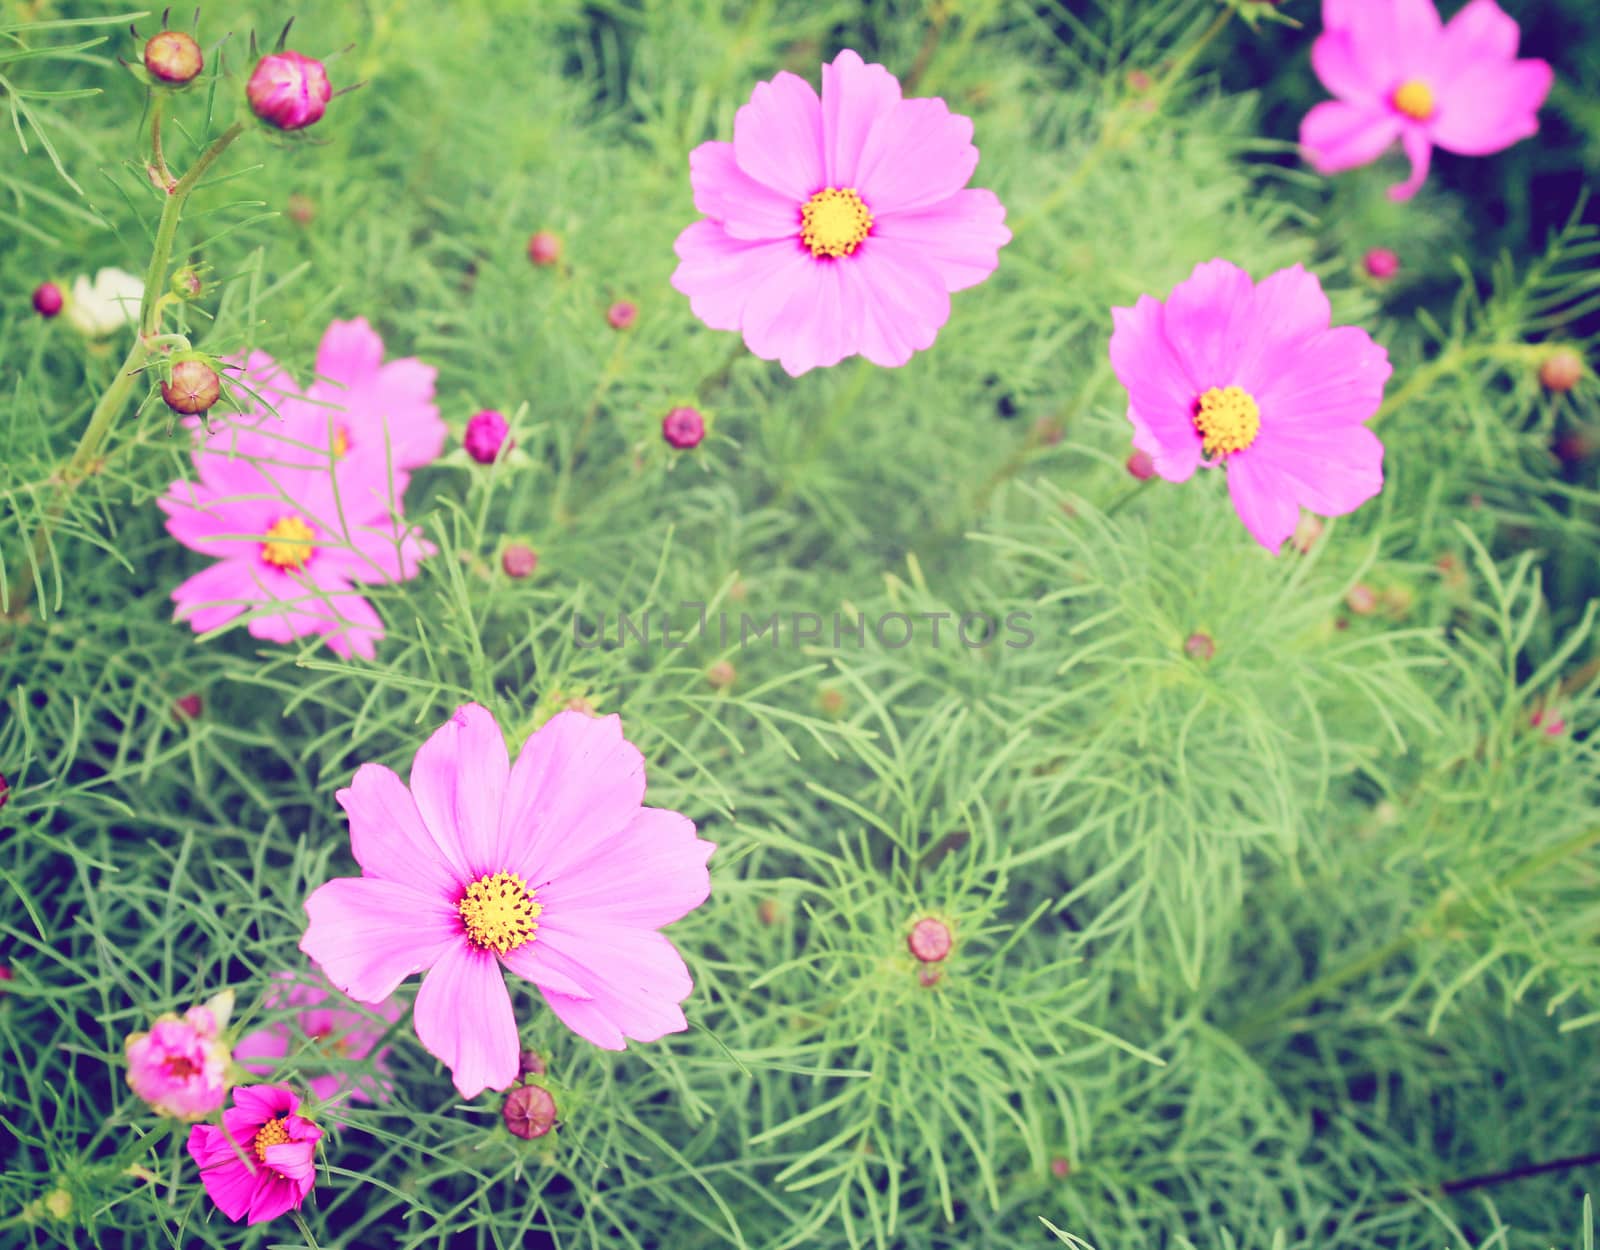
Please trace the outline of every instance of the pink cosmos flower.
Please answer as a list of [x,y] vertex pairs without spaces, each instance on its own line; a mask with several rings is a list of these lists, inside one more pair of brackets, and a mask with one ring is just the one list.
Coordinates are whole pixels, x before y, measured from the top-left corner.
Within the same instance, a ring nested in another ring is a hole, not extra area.
[[383,364],[383,342],[364,320],[332,323],[318,351],[318,380],[302,394],[287,373],[264,352],[249,356],[237,388],[261,397],[262,411],[212,418],[210,431],[193,421],[195,480],[176,480],[160,501],[170,533],[183,545],[219,560],[175,589],[176,619],[189,621],[197,633],[211,630],[255,608],[247,630],[258,639],[286,643],[297,637],[323,636],[335,653],[373,658],[383,624],[357,585],[410,579],[433,548],[399,518],[410,470],[438,457],[448,431],[432,400],[435,369],[410,359]]
[[1426,180],[1433,146],[1468,156],[1493,154],[1537,132],[1537,113],[1552,84],[1552,68],[1542,60],[1515,58],[1521,31],[1493,0],[1472,0],[1443,26],[1432,0],[1323,0],[1324,32],[1313,45],[1312,62],[1319,79],[1338,98],[1315,106],[1303,120],[1299,141],[1313,167],[1325,175],[1371,163],[1398,139],[1412,166],[1409,179],[1389,189],[1391,199],[1409,200]]
[[1220,259],[1201,264],[1162,302],[1144,295],[1133,308],[1115,308],[1110,353],[1115,372],[1128,391],[1135,446],[1151,455],[1156,473],[1170,482],[1185,482],[1199,466],[1225,467],[1231,499],[1248,532],[1275,554],[1298,527],[1300,505],[1324,517],[1348,513],[1379,492],[1383,483],[1383,445],[1363,424],[1378,410],[1391,369],[1385,349],[1358,327],[1330,327],[1330,305],[1316,277],[1299,265],[1277,272],[1258,285],[1240,268]]
[[[270,1077],[277,1068],[276,1062],[303,1051],[309,1045],[341,1065],[341,1070],[308,1077],[306,1082],[317,1101],[328,1102],[347,1089],[352,1100],[370,1101],[386,1089],[385,1048],[374,1050],[386,1031],[383,1022],[393,1023],[403,1015],[403,1006],[391,998],[367,1013],[329,1002],[330,992],[321,984],[306,981],[291,971],[274,973],[275,986],[264,1002],[269,1009],[298,1009],[292,1019],[275,1021],[243,1037],[234,1047],[233,1058],[249,1071]],[[368,1060],[377,1077],[354,1073],[342,1065]]]
[[692,312],[714,330],[740,330],[750,351],[796,375],[858,353],[878,365],[899,366],[930,345],[950,315],[950,294],[982,282],[998,267],[998,249],[1010,240],[1003,206],[992,191],[965,188],[979,160],[970,119],[951,113],[942,98],[902,99],[900,84],[889,71],[846,49],[822,69],[821,98],[805,80],[786,72],[758,85],[735,119],[733,142],[704,142],[690,156],[695,207],[706,216],[681,233],[674,246],[680,262],[671,284],[690,297]]
[[159,1114],[186,1120],[199,1120],[215,1112],[224,1103],[227,1087],[228,1050],[219,1035],[226,1022],[226,1007],[231,1005],[231,996],[220,996],[206,1004],[190,1008],[182,1018],[170,1013],[157,1018],[148,1032],[135,1032],[125,1039],[126,1078],[131,1090]]
[[408,786],[386,767],[365,763],[337,797],[350,819],[352,850],[365,875],[326,882],[305,903],[310,922],[300,946],[339,987],[360,1002],[381,1002],[409,975],[426,971],[415,1003],[415,1027],[424,1047],[448,1066],[463,1097],[508,1087],[519,1076],[519,1035],[501,968],[536,984],[558,1019],[594,1045],[621,1050],[627,1038],[648,1042],[687,1027],[680,1005],[693,986],[682,957],[658,929],[696,908],[710,893],[706,861],[715,845],[696,837],[693,822],[676,812],[644,806],[645,760],[623,734],[618,716],[595,718],[573,711],[559,712],[527,740],[512,766],[501,731],[483,706],[463,706],[416,753]]
[[205,1190],[222,1212],[234,1223],[245,1217],[250,1225],[299,1209],[314,1185],[314,1152],[323,1130],[297,1114],[300,1099],[286,1087],[262,1084],[236,1087],[233,1107],[224,1112],[222,1126],[205,1124],[192,1127],[187,1149],[199,1167]]

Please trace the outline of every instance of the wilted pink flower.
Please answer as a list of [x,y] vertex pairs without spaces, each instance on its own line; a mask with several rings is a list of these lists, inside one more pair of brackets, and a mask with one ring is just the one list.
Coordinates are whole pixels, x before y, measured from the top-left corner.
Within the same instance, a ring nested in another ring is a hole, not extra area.
[[332,96],[332,89],[325,67],[321,62],[289,49],[263,56],[256,66],[247,85],[247,94],[252,111],[263,121],[279,129],[290,131],[306,128],[321,119]]
[[1185,482],[1198,467],[1224,467],[1233,504],[1251,536],[1275,554],[1296,528],[1302,506],[1324,517],[1348,513],[1382,489],[1382,444],[1363,423],[1377,411],[1391,370],[1385,350],[1358,327],[1330,328],[1330,306],[1318,280],[1299,265],[1277,272],[1256,286],[1243,270],[1222,259],[1200,264],[1165,302],[1144,295],[1133,308],[1115,308],[1110,353],[1115,372],[1127,390],[1135,446],[1151,454],[1156,473],[1168,481]]
[[463,446],[470,456],[479,463],[488,464],[494,462],[507,438],[509,426],[504,416],[496,410],[484,410],[475,414],[469,419],[463,435]]
[[900,84],[888,70],[847,49],[822,70],[821,99],[805,80],[786,72],[758,85],[735,119],[733,142],[704,142],[689,157],[696,208],[707,216],[679,234],[673,287],[690,297],[693,313],[713,329],[741,331],[749,350],[797,375],[859,353],[878,365],[899,366],[930,345],[950,315],[950,294],[982,282],[998,267],[998,249],[1010,240],[1003,205],[990,190],[964,189],[978,162],[969,118],[952,114],[942,99],[902,99]]
[[556,1015],[580,1036],[606,1049],[623,1049],[627,1038],[647,1042],[687,1027],[679,1004],[693,988],[683,959],[658,929],[685,915],[708,897],[707,858],[715,846],[696,837],[693,822],[676,812],[641,806],[645,788],[644,757],[622,735],[620,719],[560,711],[528,739],[511,766],[501,730],[484,707],[466,704],[415,755],[408,786],[387,767],[365,763],[337,797],[350,819],[352,850],[365,875],[329,881],[305,902],[310,922],[300,946],[338,986],[360,1002],[381,1002],[409,975],[427,971],[416,999],[415,1026],[422,1044],[448,1067],[463,1097],[509,1086],[518,1077],[520,1045],[502,968],[535,983]]
[[[243,1037],[234,1047],[233,1058],[248,1071],[271,1077],[279,1066],[275,1062],[297,1054],[308,1046],[340,1064],[342,1069],[311,1076],[305,1080],[315,1098],[326,1103],[347,1088],[351,1098],[369,1101],[385,1088],[387,1047],[373,1052],[386,1031],[384,1022],[393,1023],[403,1015],[403,1007],[392,998],[366,1012],[340,1005],[323,985],[306,981],[291,971],[274,973],[275,985],[263,1003],[269,1010],[298,1009],[292,1019],[276,1021]],[[349,1071],[342,1066],[368,1060],[376,1077]],[[296,1068],[308,1066],[301,1060]]]
[[1323,84],[1338,98],[1316,105],[1303,120],[1299,140],[1311,164],[1324,175],[1371,163],[1399,139],[1411,165],[1411,177],[1388,191],[1392,199],[1409,200],[1426,180],[1433,146],[1462,155],[1486,155],[1503,149],[1537,132],[1537,113],[1552,84],[1552,70],[1544,60],[1516,60],[1520,27],[1491,0],[1472,0],[1443,27],[1432,0],[1323,0],[1324,32],[1313,45],[1312,63]]
[[187,1148],[200,1169],[205,1190],[222,1213],[235,1222],[245,1218],[250,1225],[299,1209],[314,1185],[314,1153],[323,1133],[315,1124],[297,1114],[300,1099],[286,1087],[262,1084],[236,1087],[233,1106],[223,1113],[223,1125],[199,1124],[190,1130]]
[[215,1112],[226,1098],[228,1051],[220,1036],[233,997],[226,993],[203,1005],[191,1007],[182,1018],[170,1013],[157,1018],[148,1032],[134,1032],[125,1039],[126,1079],[132,1091],[159,1114],[187,1120],[199,1120]]

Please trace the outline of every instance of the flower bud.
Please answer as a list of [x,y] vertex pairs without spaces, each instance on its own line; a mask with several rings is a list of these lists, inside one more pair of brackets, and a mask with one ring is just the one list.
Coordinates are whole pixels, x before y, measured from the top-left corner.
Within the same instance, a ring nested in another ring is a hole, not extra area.
[[818,706],[823,713],[831,718],[835,718],[843,714],[847,705],[847,700],[844,692],[834,687],[823,688],[818,695]]
[[765,898],[758,905],[757,912],[760,923],[768,927],[776,925],[781,918],[781,909],[777,901],[771,898]]
[[670,446],[680,449],[691,449],[701,442],[705,434],[705,422],[699,411],[691,407],[674,407],[662,421],[662,435]]
[[1062,1156],[1055,1156],[1050,1163],[1051,1174],[1058,1179],[1065,1179],[1070,1175],[1071,1167],[1069,1160]]
[[306,227],[315,219],[315,203],[310,197],[302,193],[297,192],[290,194],[285,203],[285,211],[289,218],[299,227]]
[[494,462],[501,452],[502,446],[508,442],[509,424],[501,413],[494,410],[482,410],[469,419],[463,438],[463,445],[470,456],[478,462],[486,464]]
[[1136,449],[1129,456],[1126,462],[1127,472],[1139,481],[1146,481],[1154,475],[1155,469],[1152,457],[1145,451]]
[[61,310],[64,303],[64,296],[59,286],[52,282],[44,282],[35,289],[32,296],[32,304],[35,311],[44,318],[54,318]]
[[192,265],[185,265],[173,273],[170,283],[170,288],[174,295],[187,302],[197,300],[204,292],[204,284],[198,269]]
[[9,784],[3,774],[0,774],[0,808],[3,808],[9,799],[9,793],[10,789]]
[[706,669],[706,679],[713,688],[720,690],[724,690],[730,687],[736,679],[736,671],[729,661],[723,659],[715,662]]
[[638,310],[636,305],[630,301],[617,301],[608,308],[606,315],[607,322],[614,329],[621,330],[631,327],[636,320]]
[[195,692],[177,698],[174,703],[174,716],[181,721],[193,721],[199,719],[203,711],[203,702],[201,696]]
[[531,1075],[544,1075],[547,1071],[547,1063],[537,1051],[530,1048],[522,1051],[519,1057],[519,1068],[521,1078],[525,1079]]
[[1290,539],[1293,547],[1302,554],[1307,553],[1321,536],[1325,528],[1322,519],[1311,513],[1303,512]]
[[308,127],[322,118],[333,92],[325,67],[320,62],[289,49],[261,57],[247,84],[247,95],[251,109],[260,120],[280,130],[295,131]]
[[937,963],[947,958],[953,946],[953,935],[948,925],[935,917],[924,917],[914,924],[907,938],[908,949],[919,960],[925,963]]
[[161,394],[168,407],[175,412],[186,415],[205,413],[218,401],[221,391],[220,380],[215,371],[201,360],[188,359],[173,363],[169,379],[161,384]]
[[1367,251],[1363,259],[1363,266],[1367,274],[1376,281],[1385,282],[1393,278],[1401,268],[1400,258],[1396,252],[1387,248],[1374,248]]
[[1209,661],[1214,657],[1216,649],[1214,640],[1210,635],[1203,632],[1194,632],[1186,640],[1184,646],[1185,653],[1193,658],[1204,661]]
[[922,968],[918,974],[920,984],[925,988],[932,988],[938,984],[942,978],[943,972],[942,968],[931,966]]
[[1041,416],[1034,424],[1032,434],[1034,443],[1039,446],[1055,446],[1061,443],[1065,434],[1065,427],[1061,420],[1052,416]]
[[1577,351],[1569,347],[1563,347],[1556,350],[1544,359],[1540,367],[1539,375],[1541,383],[1552,392],[1563,393],[1572,391],[1584,377],[1585,361]]
[[44,1210],[57,1220],[64,1221],[70,1217],[73,1206],[71,1194],[63,1188],[58,1187],[46,1194],[43,1200]]
[[531,548],[522,544],[513,544],[506,547],[502,554],[501,561],[502,569],[508,577],[519,580],[529,577],[536,571],[538,563],[538,554]]
[[186,85],[199,76],[204,64],[202,51],[196,41],[189,35],[179,31],[168,30],[159,33],[146,42],[143,54],[144,65],[152,76],[162,82],[173,85]]
[[506,1098],[502,1113],[507,1129],[517,1137],[529,1140],[546,1135],[554,1126],[556,1118],[556,1104],[550,1093],[541,1087],[533,1085],[523,1085],[512,1089]]
[[549,266],[555,264],[561,255],[562,246],[559,238],[551,232],[539,231],[532,235],[528,242],[527,251],[532,263],[539,266]]
[[1548,709],[1536,709],[1530,717],[1530,726],[1534,728],[1542,728],[1545,733],[1552,737],[1558,736],[1567,728],[1563,717]]
[[1345,598],[1346,605],[1353,614],[1360,616],[1370,616],[1377,610],[1378,598],[1372,588],[1364,584],[1357,584],[1350,589]]

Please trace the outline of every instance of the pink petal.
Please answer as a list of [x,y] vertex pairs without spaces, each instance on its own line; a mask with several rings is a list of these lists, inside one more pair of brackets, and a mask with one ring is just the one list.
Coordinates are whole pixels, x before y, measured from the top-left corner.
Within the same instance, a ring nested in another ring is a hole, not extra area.
[[1459,72],[1482,62],[1506,62],[1515,59],[1521,35],[1517,22],[1504,12],[1494,0],[1470,0],[1443,29],[1443,34],[1436,51],[1436,66],[1442,86]]
[[170,597],[177,605],[174,620],[188,622],[197,633],[208,632],[236,618],[248,608],[267,600],[252,574],[252,563],[242,560],[224,560],[197,572],[174,589]]
[[1383,85],[1383,90],[1391,90],[1429,60],[1440,37],[1441,24],[1432,0],[1333,0],[1324,7],[1324,29],[1343,31],[1352,42],[1355,57],[1366,67],[1368,80]]
[[1392,370],[1386,350],[1359,327],[1336,327],[1283,347],[1263,359],[1263,377],[1253,392],[1262,410],[1263,427],[1289,424],[1309,426],[1349,425],[1362,423],[1376,413]]
[[251,1126],[247,1134],[235,1133],[238,1138],[253,1137],[255,1129],[269,1120],[298,1111],[299,1102],[297,1097],[288,1087],[265,1083],[237,1086],[234,1090],[234,1110],[241,1114]]
[[1510,63],[1484,62],[1460,73],[1440,89],[1437,115],[1431,124],[1432,140],[1450,152],[1471,156],[1495,153],[1538,132],[1537,113],[1552,86],[1553,72],[1549,64],[1541,60],[1521,60]]
[[822,120],[824,165],[827,185],[844,188],[858,188],[859,170],[876,126],[890,119],[901,99],[901,85],[883,65],[865,63],[857,53],[847,48],[822,67]]
[[316,374],[354,387],[374,376],[382,361],[385,347],[381,338],[363,316],[348,321],[334,320],[327,328],[320,343],[316,363]]
[[1163,303],[1149,296],[1141,296],[1133,308],[1113,308],[1114,330],[1109,347],[1113,370],[1129,394],[1128,416],[1135,429],[1135,446],[1151,456],[1157,473],[1167,481],[1185,482],[1200,464],[1203,440],[1193,423],[1194,402],[1204,389],[1192,376],[1166,336]]
[[875,364],[887,367],[903,366],[915,352],[929,348],[950,315],[950,297],[935,262],[924,259],[912,245],[890,238],[871,238],[849,264],[840,266],[844,308],[852,324],[856,351]]
[[281,1024],[275,1024],[246,1035],[233,1047],[233,1059],[251,1072],[269,1076],[275,1071],[276,1065],[251,1062],[260,1059],[273,1060],[285,1058],[289,1050],[288,1028]]
[[799,234],[801,201],[772,190],[749,176],[738,166],[733,143],[705,142],[690,153],[690,174],[696,208],[719,224],[730,237],[747,240],[765,240],[795,237]]
[[156,503],[167,516],[166,529],[177,541],[189,549],[215,557],[249,557],[258,553],[262,536],[282,512],[282,504],[261,494],[242,496],[221,491],[207,483],[179,480],[173,482]]
[[[331,593],[315,602],[315,609],[307,614],[323,622],[313,632],[320,633],[331,650],[343,658],[356,657],[369,660],[375,659],[376,645],[385,637],[385,630],[381,619],[368,599],[356,592],[342,590],[338,593]],[[262,617],[248,627],[252,636],[263,637],[256,627]]]
[[1247,452],[1229,458],[1226,469],[1229,492],[1237,513],[1248,531],[1262,546],[1276,556],[1299,522],[1299,507],[1292,493],[1286,489],[1282,480],[1259,463]]
[[619,716],[596,718],[574,710],[559,712],[526,740],[510,773],[501,810],[500,840],[508,852],[507,870],[518,873],[538,889],[582,863],[589,852],[628,825],[638,813],[645,793],[645,762],[639,751],[623,737]]
[[790,72],[780,72],[772,81],[757,84],[749,101],[735,115],[734,144],[738,164],[747,175],[800,204],[826,185],[822,156],[821,104],[810,84]]
[[1401,183],[1390,187],[1387,192],[1388,198],[1399,203],[1411,199],[1425,182],[1430,168],[1432,145],[1427,128],[1416,125],[1409,125],[1403,128],[1401,136],[1403,149],[1411,164],[1411,175]]
[[815,367],[832,366],[851,353],[852,346],[841,293],[841,270],[848,264],[858,263],[855,257],[822,261],[796,250],[792,260],[751,291],[744,308],[742,322],[745,343],[754,354],[765,360],[777,359],[791,376],[798,376]]
[[1348,102],[1366,106],[1377,106],[1383,102],[1386,92],[1392,90],[1392,84],[1374,80],[1358,54],[1353,40],[1347,33],[1329,28],[1314,42],[1311,56],[1313,69],[1324,86],[1333,94]]
[[593,918],[617,926],[658,928],[679,919],[707,900],[711,884],[705,864],[716,845],[696,837],[694,822],[674,811],[645,807],[614,836],[591,849],[581,862],[540,890],[540,900],[552,916]]
[[[235,1223],[246,1216],[255,1193],[257,1179],[243,1162],[232,1156],[230,1147],[230,1162],[219,1162],[201,1168],[201,1180],[207,1194],[222,1213]],[[197,1125],[191,1130],[190,1151],[197,1158],[194,1135],[208,1129],[218,1132],[208,1125]]]
[[665,937],[654,931],[610,926],[586,920],[542,927],[538,938],[581,970],[590,999],[578,999],[542,990],[548,1005],[567,1026],[593,1044],[611,1050],[625,1049],[625,1039],[647,1042],[688,1028],[679,1003],[692,992],[693,983],[679,953]]
[[452,907],[473,876],[454,838],[436,838],[423,821],[410,791],[391,769],[369,762],[357,770],[350,786],[334,794],[349,819],[352,852],[368,878],[393,880],[429,895],[436,894]]
[[515,975],[534,984],[541,989],[577,998],[589,998],[589,994],[582,984],[583,970],[550,949],[548,945],[539,942],[536,934],[534,940],[500,957],[503,966]]
[[748,242],[732,238],[716,221],[701,220],[684,229],[673,246],[681,261],[671,278],[672,287],[690,298],[692,312],[710,328],[718,330],[740,330],[745,306],[750,294],[762,285],[772,273],[810,255],[794,240]]
[[447,951],[466,944],[457,910],[437,896],[396,882],[370,878],[340,878],[329,881],[313,892],[304,904],[310,921],[298,948],[320,964],[331,982],[358,1002],[377,1004],[390,996],[404,978],[434,966]]
[[1229,381],[1244,388],[1259,400],[1294,364],[1305,340],[1330,328],[1331,307],[1318,279],[1299,264],[1275,272],[1255,287],[1248,316],[1247,338]]
[[998,268],[998,250],[1011,240],[1011,232],[1005,227],[1006,208],[991,190],[967,189],[921,212],[892,214],[875,223],[873,237],[866,247],[876,246],[878,240],[889,240],[902,248],[919,252],[923,260],[936,271],[948,292],[955,292],[981,283]]
[[1366,165],[1377,159],[1400,135],[1402,129],[1398,118],[1385,108],[1360,106],[1336,100],[1321,103],[1312,108],[1302,121],[1299,142],[1307,160],[1319,173],[1330,174]]
[[973,124],[970,118],[951,113],[942,98],[922,98],[903,101],[873,128],[858,163],[856,188],[874,217],[929,208],[953,195],[970,181],[980,154],[972,144]]
[[417,1034],[424,1047],[451,1070],[453,1082],[463,1097],[474,1098],[486,1088],[505,1089],[519,1075],[519,1037],[503,975],[495,957],[462,941],[451,948],[426,976],[416,999],[414,1015]]
[[306,1141],[290,1141],[267,1147],[263,1161],[272,1169],[292,1181],[300,1181],[311,1177],[314,1169],[314,1144]]
[[248,1213],[247,1224],[252,1225],[279,1217],[292,1209],[297,1209],[303,1197],[301,1189],[293,1182],[279,1178],[269,1171],[265,1171],[259,1179],[253,1194]]
[[1380,492],[1384,481],[1382,466],[1384,448],[1376,436],[1363,425],[1350,425],[1321,429],[1299,425],[1268,427],[1264,425],[1259,439],[1246,452],[1228,462],[1230,480],[1238,462],[1251,461],[1251,472],[1259,485],[1323,517],[1349,513]]
[[464,866],[470,879],[506,870],[509,856],[501,840],[501,808],[507,785],[509,762],[504,736],[490,712],[478,704],[462,705],[417,751],[409,778],[416,808],[436,844],[452,864]]
[[325,547],[319,551],[319,569],[330,571],[344,583],[396,583],[414,578],[420,571],[421,561],[437,549],[422,538],[420,530],[388,517],[383,525],[355,527],[346,535],[349,545]]
[[1247,273],[1229,261],[1218,259],[1196,265],[1189,278],[1176,285],[1166,302],[1163,317],[1164,331],[1185,372],[1198,386],[1191,399],[1210,387],[1236,384],[1240,363],[1257,348],[1256,326],[1252,317],[1254,285]]

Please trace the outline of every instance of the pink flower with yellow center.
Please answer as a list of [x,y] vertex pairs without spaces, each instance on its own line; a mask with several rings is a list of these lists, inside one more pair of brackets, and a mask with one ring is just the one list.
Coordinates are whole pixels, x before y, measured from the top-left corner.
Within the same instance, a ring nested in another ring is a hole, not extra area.
[[231,1005],[231,995],[189,1009],[181,1018],[172,1013],[157,1018],[148,1032],[135,1032],[125,1039],[126,1078],[131,1090],[159,1114],[185,1120],[199,1120],[210,1115],[223,1105],[227,1090],[228,1049],[219,1034],[226,1023],[224,1004]]
[[286,1087],[265,1084],[236,1087],[233,1106],[223,1113],[222,1125],[200,1124],[190,1130],[187,1150],[200,1168],[202,1183],[217,1207],[234,1223],[244,1218],[251,1225],[299,1209],[314,1185],[314,1154],[323,1130],[298,1114],[299,1098]]
[[1320,80],[1338,98],[1315,106],[1302,121],[1300,142],[1310,163],[1322,174],[1332,173],[1371,163],[1398,140],[1411,164],[1411,177],[1390,189],[1391,199],[1410,199],[1426,179],[1434,145],[1456,154],[1474,156],[1495,153],[1537,132],[1537,113],[1551,88],[1552,72],[1546,61],[1516,58],[1520,27],[1491,0],[1471,0],[1444,26],[1432,0],[1323,0],[1324,32],[1313,45],[1312,62]]
[[[274,1021],[242,1037],[233,1050],[233,1059],[247,1070],[262,1076],[273,1076],[282,1060],[294,1058],[297,1068],[316,1067],[315,1057],[305,1058],[307,1053],[323,1055],[338,1069],[316,1073],[305,1080],[316,1100],[328,1102],[347,1089],[352,1100],[369,1101],[387,1090],[386,1048],[375,1049],[389,1025],[403,1016],[403,1006],[391,998],[366,1012],[341,1005],[323,984],[307,981],[291,971],[274,973],[274,985],[264,1003],[271,1010],[294,1009],[290,1019]],[[372,1073],[350,1071],[351,1066],[363,1062]]]
[[704,142],[690,156],[695,205],[706,217],[687,228],[675,242],[679,264],[671,284],[690,298],[693,313],[713,329],[740,331],[749,350],[797,375],[859,353],[877,365],[899,366],[930,345],[950,315],[950,294],[982,282],[998,267],[998,250],[1011,239],[1003,206],[992,191],[966,188],[979,160],[970,119],[951,113],[942,98],[905,99],[891,72],[846,49],[822,69],[822,93],[787,71],[759,85],[735,117],[733,142]]
[[693,988],[684,960],[659,930],[700,905],[710,893],[706,861],[714,848],[682,814],[644,806],[644,757],[623,736],[619,718],[560,711],[527,740],[512,765],[501,732],[486,708],[464,705],[416,753],[408,786],[386,767],[365,763],[337,797],[349,817],[352,851],[364,875],[324,883],[305,902],[310,923],[300,945],[337,986],[359,1002],[380,1003],[408,976],[425,971],[415,1004],[415,1029],[424,1047],[450,1069],[456,1087],[465,1098],[511,1085],[520,1072],[518,1031],[504,977],[505,970],[538,986],[548,1006],[570,1029],[599,1047],[622,1050],[628,1038],[650,1042],[687,1027],[680,1005]]
[[1365,424],[1378,410],[1391,369],[1385,349],[1357,327],[1331,327],[1330,305],[1316,277],[1297,264],[1255,284],[1243,270],[1220,258],[1197,266],[1164,302],[1143,295],[1133,308],[1114,308],[1110,355],[1114,370],[1127,390],[1135,447],[1149,455],[1156,474],[1169,481],[1184,482],[1201,466],[1224,469],[1233,505],[1251,535],[1275,555],[1299,525],[1301,506],[1324,517],[1349,513],[1382,490],[1383,446]]

